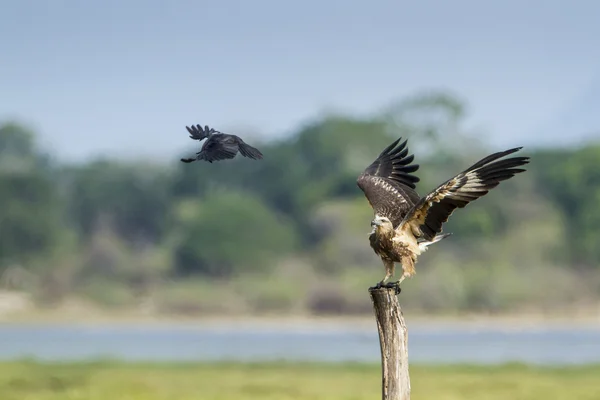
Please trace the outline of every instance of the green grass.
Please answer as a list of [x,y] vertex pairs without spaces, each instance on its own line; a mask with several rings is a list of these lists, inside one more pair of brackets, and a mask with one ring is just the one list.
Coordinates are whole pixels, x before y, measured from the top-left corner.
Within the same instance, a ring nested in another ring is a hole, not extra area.
[[[347,364],[157,364],[135,364],[104,362],[64,364],[47,364],[25,361],[0,363],[0,400],[66,400],[70,399],[101,400],[162,400],[233,399],[237,400],[340,399],[356,400],[381,398],[379,365]],[[463,366],[416,366],[411,366],[412,399],[455,400],[554,399],[598,400],[600,391],[600,366],[549,369],[514,365],[495,367]]]

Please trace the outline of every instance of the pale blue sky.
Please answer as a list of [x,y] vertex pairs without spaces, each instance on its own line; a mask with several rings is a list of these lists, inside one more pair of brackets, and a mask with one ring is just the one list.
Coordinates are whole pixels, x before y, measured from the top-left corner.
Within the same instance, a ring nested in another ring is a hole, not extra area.
[[579,138],[600,133],[600,1],[553,1],[549,0],[484,2],[475,0],[433,1],[324,1],[227,0],[201,1],[113,0],[89,2],[77,1],[3,0],[0,21],[0,120],[18,118],[38,131],[43,141],[65,158],[79,158],[102,153],[156,157],[178,157],[180,150],[193,150],[196,145],[189,140],[183,126],[194,123],[207,124],[233,133],[271,137],[286,134],[327,108],[362,114],[374,112],[397,98],[421,89],[444,88],[453,91],[470,102],[469,124],[489,133],[494,145],[573,143]]

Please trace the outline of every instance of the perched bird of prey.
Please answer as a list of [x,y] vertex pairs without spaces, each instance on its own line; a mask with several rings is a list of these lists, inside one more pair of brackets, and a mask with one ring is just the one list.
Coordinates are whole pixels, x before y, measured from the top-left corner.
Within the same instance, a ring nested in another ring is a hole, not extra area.
[[[371,224],[373,228],[369,235],[370,246],[381,259],[385,267],[385,277],[375,287],[395,287],[398,294],[400,283],[406,278],[415,274],[415,265],[418,256],[426,250],[428,246],[451,235],[442,233],[442,227],[456,208],[462,208],[471,202],[483,196],[500,183],[525,170],[517,167],[523,166],[529,162],[529,157],[501,158],[518,151],[520,147],[492,154],[482,159],[439,186],[424,197],[420,197],[415,190],[419,178],[413,175],[419,168],[419,164],[412,164],[415,155],[408,155],[407,140],[401,143],[399,138],[384,150],[364,171],[357,179],[357,184],[364,193],[375,214]],[[402,263],[403,274],[397,282],[385,283],[394,275],[395,263]]]
[[206,125],[204,129],[199,125],[190,127],[186,126],[187,131],[190,133],[190,138],[200,141],[206,139],[200,151],[195,158],[182,158],[181,161],[185,163],[190,163],[197,160],[203,160],[210,162],[234,158],[239,152],[242,156],[257,160],[263,158],[262,153],[257,149],[247,144],[239,137],[235,135],[222,133]]

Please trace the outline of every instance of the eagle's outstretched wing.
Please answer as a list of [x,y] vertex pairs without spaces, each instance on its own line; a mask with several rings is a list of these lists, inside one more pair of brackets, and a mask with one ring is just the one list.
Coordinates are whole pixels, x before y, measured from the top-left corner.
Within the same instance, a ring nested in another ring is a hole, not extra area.
[[415,184],[420,178],[410,174],[420,169],[418,164],[411,164],[414,159],[414,155],[408,155],[407,139],[398,145],[402,138],[399,138],[381,152],[374,162],[366,168],[364,172],[357,178],[357,184],[364,194],[377,215],[387,217],[396,228],[404,216],[419,199],[418,195],[415,190]]
[[495,161],[505,156],[514,153],[523,147],[519,147],[500,152],[494,153],[482,159],[467,169],[439,186],[416,204],[404,218],[403,223],[408,223],[414,227],[418,226],[424,239],[431,241],[438,234],[442,232],[442,227],[456,208],[462,208],[471,202],[485,195],[502,181],[506,180],[526,170],[518,167],[529,163],[529,157],[514,157],[497,161]]
[[213,133],[218,132],[213,129],[214,128],[208,128],[210,127],[206,125],[204,129],[198,124],[195,126],[192,125],[191,127],[186,126],[186,130],[190,133],[190,138],[194,140],[200,140],[200,141],[208,137]]

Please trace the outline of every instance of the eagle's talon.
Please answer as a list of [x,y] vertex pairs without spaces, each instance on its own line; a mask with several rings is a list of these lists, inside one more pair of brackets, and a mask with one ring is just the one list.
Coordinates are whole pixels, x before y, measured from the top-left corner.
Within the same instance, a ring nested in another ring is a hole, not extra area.
[[400,282],[401,281],[397,281],[395,282],[389,282],[384,285],[385,288],[394,289],[395,289],[395,294],[397,295],[401,293]]
[[383,283],[385,282],[381,281],[376,284],[376,285],[369,288],[369,290],[375,290],[383,288],[391,289],[395,289],[395,294],[397,295],[401,293],[401,289],[399,285],[401,281]]

